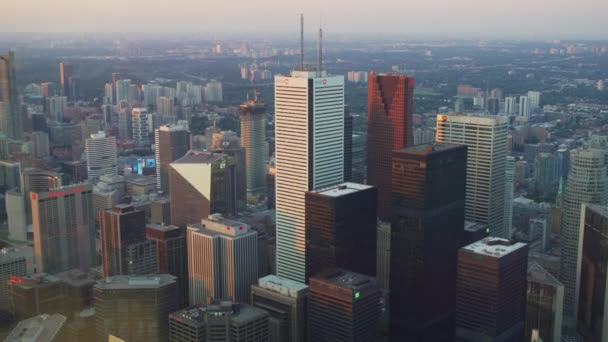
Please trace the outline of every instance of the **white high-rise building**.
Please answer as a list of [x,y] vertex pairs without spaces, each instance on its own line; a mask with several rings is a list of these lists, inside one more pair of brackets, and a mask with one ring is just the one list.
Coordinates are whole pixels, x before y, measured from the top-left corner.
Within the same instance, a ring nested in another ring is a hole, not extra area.
[[505,202],[504,217],[506,237],[511,239],[512,233],[512,224],[513,208],[514,182],[514,165],[515,159],[511,156],[507,156],[506,166],[505,185]]
[[132,121],[133,139],[136,145],[140,147],[148,146],[150,145],[149,130],[149,122],[148,112],[146,108],[133,108],[131,117]]
[[189,225],[187,230],[188,268],[190,299],[190,305],[203,304],[215,299],[230,299],[239,303],[248,303],[250,299],[250,287],[258,281],[258,249],[257,233],[244,223],[225,219],[219,213],[203,219],[201,223]]
[[90,138],[86,139],[85,144],[85,151],[87,162],[87,170],[89,179],[105,175],[117,175],[117,151],[116,138],[112,136],[106,136],[105,132],[97,132],[99,133],[92,134]]
[[223,102],[222,82],[216,81],[216,80],[212,80],[206,84],[205,91],[205,101],[208,102],[212,102],[219,103]]
[[344,171],[344,76],[330,76],[324,71],[293,71],[291,76],[275,76],[275,123],[276,145],[276,214],[277,236],[277,275],[299,282],[305,282],[305,192],[329,185],[337,184],[343,181]]
[[63,122],[65,114],[65,110],[67,106],[67,96],[55,96],[53,97],[48,97],[46,100],[48,114],[50,121]]
[[131,80],[129,79],[122,79],[124,80],[120,80],[116,81],[116,104],[120,104],[120,102],[129,100],[129,89],[131,84]]
[[582,203],[606,205],[608,200],[607,153],[603,149],[576,149],[570,151],[570,169],[563,198],[561,241],[561,264],[560,277],[565,287],[564,306],[564,323],[569,326],[573,326],[576,322],[575,292],[577,280],[580,276],[580,270],[581,264],[579,258],[581,250],[579,238]]
[[113,104],[114,100],[112,83],[106,83],[104,87],[104,104]]
[[504,220],[505,200],[505,182],[506,174],[508,118],[501,116],[490,116],[486,115],[474,116],[448,115],[437,115],[437,142],[441,142],[468,145],[467,160],[467,176],[465,214],[466,220],[487,224],[491,230],[491,236],[500,237],[506,237],[508,233],[506,229]]
[[528,117],[529,117],[531,112],[530,109],[530,105],[529,98],[526,96],[520,96],[519,101],[519,116]]
[[506,97],[505,100],[505,108],[504,112],[507,113],[511,114],[515,114],[518,112],[517,107],[517,98],[515,97]]
[[527,95],[529,104],[530,112],[532,113],[537,112],[540,108],[540,101],[541,93],[538,91],[528,91]]

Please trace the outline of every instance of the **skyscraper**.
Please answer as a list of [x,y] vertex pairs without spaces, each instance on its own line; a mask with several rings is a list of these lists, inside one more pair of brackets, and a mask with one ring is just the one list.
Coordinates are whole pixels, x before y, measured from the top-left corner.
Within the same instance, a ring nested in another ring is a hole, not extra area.
[[329,76],[326,71],[293,71],[290,77],[275,76],[275,124],[276,146],[276,193],[277,237],[277,275],[301,282],[305,281],[305,192],[343,182],[344,135],[344,76]]
[[111,209],[99,212],[99,221],[101,240],[102,266],[103,276],[108,277],[116,275],[128,275],[129,260],[126,254],[126,249],[129,245],[141,242],[145,239],[145,229],[146,219],[144,210],[136,210],[132,205],[118,205]]
[[191,305],[204,304],[214,299],[230,299],[238,303],[247,303],[250,299],[250,286],[256,283],[258,276],[257,232],[253,230],[247,225],[243,223],[226,219],[217,214],[211,215],[198,224],[189,225],[187,231],[188,265],[190,300]]
[[140,147],[149,147],[150,143],[149,132],[149,127],[148,112],[146,108],[133,108],[131,117],[132,121],[133,137],[135,144]]
[[87,173],[89,178],[95,178],[104,175],[117,175],[117,151],[116,138],[112,136],[107,136],[104,132],[93,134],[85,142],[85,150],[87,162]]
[[235,212],[237,207],[236,200],[236,172],[233,159],[224,154],[190,150],[181,158],[170,164],[169,169],[170,205],[171,224],[184,227],[189,224],[198,223],[212,213],[226,214]]
[[110,334],[129,342],[162,342],[169,341],[168,316],[178,308],[178,295],[175,277],[165,274],[144,277],[140,276],[117,276],[106,278],[96,283],[93,289],[95,308],[96,332],[96,342],[106,342]]
[[155,130],[155,143],[156,163],[157,185],[157,189],[167,192],[169,191],[169,181],[168,177],[169,171],[169,164],[182,157],[188,152],[189,146],[189,138],[188,131],[181,125],[164,125]]
[[395,271],[390,274],[390,309],[391,335],[405,340],[428,341],[454,341],[454,322],[457,255],[464,234],[466,169],[467,165],[467,147],[462,145],[433,143],[404,148],[393,152],[392,190],[393,194],[393,221],[391,227],[390,269]]
[[46,98],[46,107],[48,116],[50,120],[58,122],[63,122],[64,120],[66,107],[67,107],[67,96],[54,96]]
[[124,101],[128,102],[129,88],[131,84],[131,80],[129,79],[121,79],[116,81],[116,104],[120,106],[120,103]]
[[505,203],[504,214],[505,236],[511,239],[512,233],[513,204],[512,202],[514,194],[514,187],[515,183],[514,174],[514,165],[515,159],[511,156],[507,156],[506,166],[505,169],[506,173],[505,178]]
[[71,97],[71,83],[70,81],[73,76],[73,65],[61,62],[60,65],[60,75],[61,91],[61,95],[67,97],[70,101],[74,101]]
[[517,109],[517,98],[512,96],[510,97],[506,97],[505,100],[505,108],[504,112],[510,114],[514,114],[518,112]]
[[266,118],[265,120],[266,108],[264,103],[260,101],[256,92],[255,100],[245,102],[240,106],[241,118],[241,142],[246,152],[246,187],[248,203],[256,204],[260,196],[266,195],[266,162],[268,157],[266,154]]
[[215,103],[219,103],[223,102],[223,98],[222,83],[213,79],[206,84],[205,89],[205,101],[208,102]]
[[533,330],[538,330],[541,338],[545,341],[561,341],[562,319],[563,310],[564,290],[564,285],[536,262],[532,262],[528,265],[527,278],[528,284],[527,293],[525,342],[531,339]]
[[175,276],[178,286],[180,307],[184,307],[188,305],[188,274],[187,259],[186,236],[186,229],[171,225],[151,224],[146,224],[146,239],[157,242],[156,243],[158,273],[165,273]]
[[607,303],[608,293],[608,255],[605,250],[608,245],[608,211],[606,207],[594,204],[583,204],[581,210],[582,216],[581,220],[579,240],[582,240],[579,263],[581,264],[580,277],[577,281],[576,293],[577,331],[584,337],[585,341],[594,341],[603,342],[608,340],[608,307]]
[[526,309],[527,273],[527,260],[528,246],[523,243],[513,243],[508,240],[491,237],[487,237],[482,240],[461,248],[458,254],[458,267],[456,313],[456,331],[457,341],[523,341]]
[[507,233],[504,224],[506,162],[507,152],[507,137],[508,125],[507,118],[502,116],[472,116],[450,115],[437,115],[437,142],[441,142],[467,145],[468,149],[467,156],[467,171],[465,215],[467,220],[486,224],[490,227],[492,236],[505,237]]
[[0,250],[0,326],[8,323],[12,320],[11,297],[9,291],[9,280],[13,277],[17,277],[26,276],[33,273],[33,259],[34,255],[32,247],[27,246],[21,246],[17,247],[7,247]]
[[563,198],[562,213],[561,248],[561,260],[560,279],[565,286],[564,303],[564,324],[573,328],[576,315],[576,285],[581,269],[581,264],[579,258],[581,241],[579,241],[580,234],[581,207],[582,203],[604,205],[608,204],[608,184],[606,151],[598,149],[575,149],[570,152],[570,169]]
[[23,126],[18,95],[15,67],[15,59],[14,52],[10,51],[0,56],[0,131],[10,138],[20,140],[23,136]]
[[353,177],[353,118],[350,114],[350,110],[348,106],[345,106],[344,111],[344,175],[344,182],[354,182]]
[[221,342],[225,341],[236,342],[256,342],[269,341],[269,314],[263,310],[246,304],[236,304],[228,300],[217,300],[205,305],[198,305],[180,310],[169,315],[170,342]]
[[529,102],[530,112],[535,113],[533,112],[537,112],[540,108],[540,101],[541,93],[538,91],[528,91],[527,96]]
[[259,279],[257,284],[252,285],[251,290],[251,305],[261,309],[269,313],[270,317],[270,342],[306,342],[306,312],[308,296],[308,286],[302,283],[297,282],[274,275],[269,275]]
[[308,321],[309,327],[309,341],[350,341],[355,342],[376,341],[378,320],[380,316],[380,303],[381,291],[372,277],[338,269],[331,269],[310,278],[309,289]]
[[528,97],[526,96],[520,96],[519,99],[519,116],[528,117],[529,117],[531,113],[530,102]]
[[374,277],[376,273],[376,236],[377,212],[376,207],[377,189],[372,186],[353,183],[342,183],[336,185],[307,192],[305,200],[306,212],[306,279],[330,268],[340,268]]
[[391,189],[392,151],[398,149],[409,146],[413,144],[413,129],[412,125],[414,78],[402,75],[389,75],[373,73],[369,73],[368,80],[368,150],[367,183],[378,188],[378,215],[381,220],[390,221],[391,217]]
[[34,246],[37,270],[51,274],[78,268],[86,272],[91,265],[95,249],[95,238],[92,197],[92,185],[82,183],[40,192],[31,192],[29,195],[31,199],[34,236]]

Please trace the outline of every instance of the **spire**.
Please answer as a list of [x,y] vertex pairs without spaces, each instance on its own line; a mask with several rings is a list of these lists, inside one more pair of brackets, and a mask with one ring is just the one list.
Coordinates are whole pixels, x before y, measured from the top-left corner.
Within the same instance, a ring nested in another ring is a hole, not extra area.
[[319,28],[319,36],[318,49],[318,53],[317,72],[319,77],[321,77],[322,73],[322,68],[323,48],[323,42],[322,44],[323,36],[323,32],[322,28]]
[[300,70],[304,71],[304,17],[302,12],[300,15],[300,36]]

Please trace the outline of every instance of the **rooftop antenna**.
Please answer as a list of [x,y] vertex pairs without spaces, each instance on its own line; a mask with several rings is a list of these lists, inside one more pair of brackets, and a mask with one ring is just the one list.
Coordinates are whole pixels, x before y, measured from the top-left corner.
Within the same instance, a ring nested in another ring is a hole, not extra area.
[[302,12],[300,15],[301,32],[300,33],[300,70],[303,71],[304,69],[304,17]]
[[319,29],[319,37],[318,56],[317,69],[318,77],[321,77],[322,71],[322,64],[323,50],[322,52],[323,47],[322,43],[323,37],[323,31],[321,27]]

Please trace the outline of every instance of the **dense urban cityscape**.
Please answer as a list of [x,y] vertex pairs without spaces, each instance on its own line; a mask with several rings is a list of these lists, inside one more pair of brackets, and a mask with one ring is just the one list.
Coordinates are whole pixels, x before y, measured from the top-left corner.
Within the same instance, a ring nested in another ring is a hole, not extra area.
[[608,342],[608,40],[405,39],[396,35],[328,33],[317,25],[313,32],[303,15],[293,21],[300,34],[0,33],[0,339],[7,341],[335,342],[360,341],[470,342],[503,341]]

